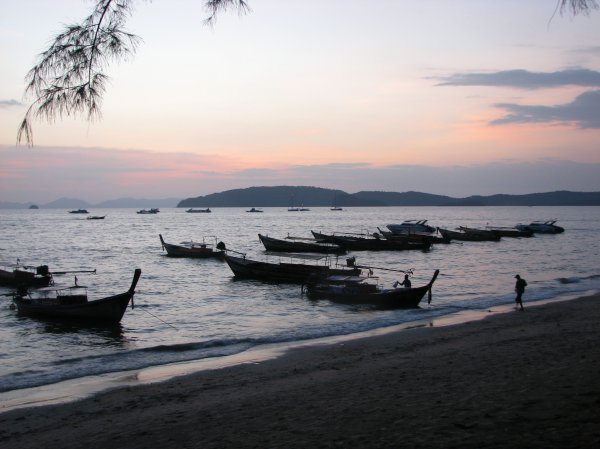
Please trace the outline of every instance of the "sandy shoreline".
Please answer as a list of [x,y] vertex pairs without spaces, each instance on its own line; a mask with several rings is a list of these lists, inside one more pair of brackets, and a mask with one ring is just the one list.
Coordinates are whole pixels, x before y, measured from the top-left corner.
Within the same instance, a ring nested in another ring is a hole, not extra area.
[[600,296],[525,308],[525,312],[512,312],[454,326],[419,328],[324,346],[301,347],[273,360],[196,373],[160,383],[116,389],[73,403],[10,411],[0,414],[0,446],[7,448],[128,448],[331,447],[600,447]]

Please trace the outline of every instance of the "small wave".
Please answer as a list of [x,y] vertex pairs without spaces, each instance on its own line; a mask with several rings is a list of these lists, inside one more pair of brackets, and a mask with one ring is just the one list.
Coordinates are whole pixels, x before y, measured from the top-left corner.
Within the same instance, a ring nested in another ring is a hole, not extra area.
[[562,284],[571,284],[580,282],[580,279],[571,277],[572,278],[568,278],[562,277],[563,278],[558,278],[558,282]]

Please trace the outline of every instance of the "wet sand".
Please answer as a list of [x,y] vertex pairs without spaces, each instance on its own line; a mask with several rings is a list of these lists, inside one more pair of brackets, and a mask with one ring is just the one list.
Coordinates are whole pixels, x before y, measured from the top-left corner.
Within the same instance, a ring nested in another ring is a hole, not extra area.
[[200,372],[159,383],[114,389],[77,402],[9,411],[0,414],[0,446],[9,449],[42,447],[48,449],[95,448],[271,448],[342,447],[365,448],[457,447],[600,448],[600,296],[596,296],[532,307],[525,303],[526,310],[493,315],[483,320],[442,327],[423,327],[326,345],[303,347],[271,360]]

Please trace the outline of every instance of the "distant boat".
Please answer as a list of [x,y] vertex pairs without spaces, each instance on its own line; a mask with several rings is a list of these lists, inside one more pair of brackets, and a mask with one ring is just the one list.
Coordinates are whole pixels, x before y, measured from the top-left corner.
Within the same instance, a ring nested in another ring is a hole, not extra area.
[[88,214],[89,212],[85,209],[79,209],[75,210],[69,211],[69,213],[74,214]]
[[100,220],[105,218],[107,216],[88,216],[87,219],[90,220]]
[[246,212],[253,213],[261,213],[264,211],[262,210],[257,209],[253,207],[251,209],[246,211]]
[[148,210],[146,209],[144,209],[137,211],[137,214],[156,214],[160,212],[158,208],[152,208]]
[[33,204],[29,206],[29,209],[39,209],[39,206],[38,206],[34,204]]
[[195,209],[191,208],[185,211],[188,213],[209,213],[213,212],[209,209],[211,208],[201,209]]
[[334,201],[332,207],[329,209],[332,211],[342,211],[343,209],[343,208],[338,206],[337,201],[337,194],[334,198]]
[[307,208],[306,208],[301,205],[300,207],[294,206],[295,200],[294,202],[294,197],[292,196],[291,206],[288,209],[288,211],[296,212],[297,211],[308,211],[311,209]]

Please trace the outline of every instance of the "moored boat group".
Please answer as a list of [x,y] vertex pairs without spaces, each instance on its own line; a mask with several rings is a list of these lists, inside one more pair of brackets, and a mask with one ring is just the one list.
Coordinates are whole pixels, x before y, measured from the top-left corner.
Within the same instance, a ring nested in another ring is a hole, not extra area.
[[[311,299],[328,299],[335,302],[390,308],[418,307],[422,299],[428,294],[431,303],[433,285],[440,273],[436,268],[429,281],[413,288],[410,278],[414,270],[402,270],[395,267],[377,267],[357,265],[355,256],[346,258],[346,265],[338,265],[337,256],[346,252],[428,250],[435,244],[457,241],[498,241],[502,238],[531,237],[537,233],[556,234],[564,232],[564,228],[560,227],[553,220],[509,227],[488,226],[479,228],[461,226],[453,230],[430,226],[426,220],[408,220],[398,224],[387,224],[387,231],[378,228],[378,232],[372,234],[324,233],[311,231],[312,237],[292,237],[276,238],[258,233],[259,240],[266,250],[267,260],[257,260],[230,249],[215,237],[204,238],[199,242],[190,241],[177,244],[169,243],[159,234],[160,243],[167,256],[177,258],[215,259],[225,261],[236,278],[301,284],[301,291]],[[119,323],[129,303],[133,306],[133,297],[142,270],[136,269],[129,289],[124,292],[94,300],[88,298],[87,289],[77,285],[64,289],[52,289],[53,275],[70,273],[66,272],[51,272],[47,265],[25,266],[18,262],[15,266],[0,270],[0,285],[14,288],[13,301],[19,313],[29,316],[100,323]],[[373,268],[405,273],[405,282],[392,288],[385,288],[377,284],[377,277],[373,275]]]

